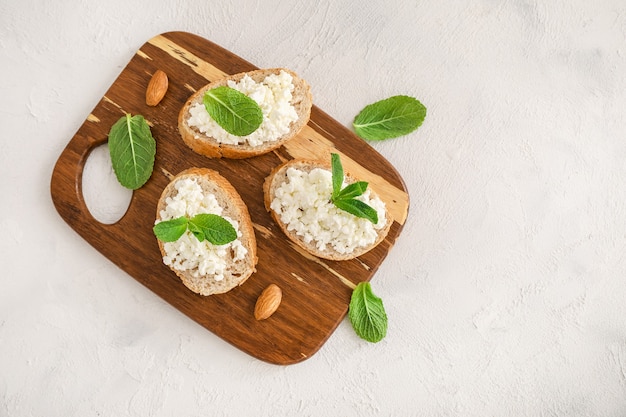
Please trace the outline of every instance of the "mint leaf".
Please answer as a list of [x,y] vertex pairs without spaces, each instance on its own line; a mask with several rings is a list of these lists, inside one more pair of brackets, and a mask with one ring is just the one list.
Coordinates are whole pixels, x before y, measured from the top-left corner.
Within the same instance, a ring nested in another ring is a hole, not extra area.
[[197,238],[197,240],[201,242],[205,240],[206,238],[204,233],[200,227],[193,223],[189,222],[188,224],[188,228],[191,233]]
[[227,132],[236,136],[245,136],[250,134],[258,128],[263,120],[263,115],[259,106],[256,101],[235,89],[225,86],[221,86],[207,91],[204,96],[203,102],[211,118]]
[[188,223],[188,219],[183,216],[177,218],[157,223],[153,228],[153,232],[158,239],[164,242],[173,242],[177,240],[184,234],[187,229]]
[[378,224],[378,215],[375,209],[360,200],[353,199],[363,194],[366,190],[368,183],[363,181],[359,181],[348,185],[345,188],[341,189],[344,177],[344,171],[338,154],[331,153],[331,159],[332,181],[333,189],[331,197],[331,202],[338,208],[349,213],[361,218],[365,218],[374,224]]
[[331,152],[331,161],[332,183],[332,197],[334,198],[338,195],[341,190],[341,187],[343,183],[344,175],[343,167],[342,166],[339,155]]
[[156,151],[156,143],[151,133],[150,128],[143,116],[139,115],[133,116],[126,114],[117,121],[111,128],[108,137],[108,145],[113,168],[117,178],[122,186],[134,190],[144,185],[150,177],[153,170]]
[[349,318],[356,333],[362,338],[370,342],[375,343],[380,341],[386,336],[388,319],[381,299],[372,293],[370,282],[360,282],[353,291],[349,307]]
[[368,220],[374,224],[378,224],[378,215],[377,211],[370,206],[363,202],[359,200],[355,199],[337,199],[332,202],[336,205],[335,206],[342,210],[347,212],[360,218],[364,218]]
[[348,185],[343,189],[339,193],[336,197],[340,199],[348,199],[356,197],[361,195],[367,190],[368,183],[364,181],[359,181]]
[[189,229],[201,242],[205,239],[215,245],[224,245],[236,239],[237,237],[237,232],[230,222],[218,215],[203,213],[195,216],[189,220]]
[[353,122],[353,126],[357,135],[366,140],[382,140],[402,136],[410,133],[417,129],[425,119],[426,113],[426,107],[415,98],[403,95],[398,95],[374,103],[367,106],[358,114]]
[[215,245],[224,245],[231,242],[237,238],[237,232],[230,222],[218,215],[205,213],[197,215],[190,219],[184,216],[169,220],[157,223],[153,228],[153,232],[158,239],[164,242],[173,242],[177,240],[188,230],[201,242],[205,240]]

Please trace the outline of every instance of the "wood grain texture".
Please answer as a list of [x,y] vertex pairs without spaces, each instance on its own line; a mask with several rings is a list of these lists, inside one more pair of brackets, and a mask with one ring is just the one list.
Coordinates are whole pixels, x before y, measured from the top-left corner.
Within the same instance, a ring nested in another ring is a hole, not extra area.
[[[309,124],[297,138],[272,153],[244,160],[209,159],[194,153],[182,142],[177,130],[177,115],[186,99],[198,88],[223,75],[256,69],[253,65],[207,40],[186,32],[171,32],[154,37],[141,47],[71,139],[56,163],[51,180],[51,195],[56,208],[63,219],[90,244],[127,273],[199,324],[248,354],[266,362],[285,365],[300,362],[317,352],[346,314],[352,290],[358,282],[370,280],[399,236],[408,212],[409,198],[402,180],[396,170],[380,154],[314,105]],[[156,240],[152,232],[157,201],[170,176],[191,167],[207,167],[218,171],[235,186],[247,205],[255,227],[259,260],[256,273],[243,285],[225,294],[203,297],[188,290],[171,270],[162,263]],[[272,168],[284,161],[298,157],[330,158],[330,151],[340,153],[347,170],[369,182],[389,207],[395,221],[386,239],[370,252],[352,261],[335,262],[322,260],[303,252],[284,237],[263,206],[262,182]],[[150,124],[157,144],[154,174],[145,185],[134,192],[127,212],[117,223],[110,225],[99,223],[89,213],[82,196],[82,170],[91,150],[106,142],[109,128],[126,112],[143,115]],[[268,320],[256,321],[253,314],[257,296],[272,282],[283,290],[283,300],[278,310]],[[145,104],[145,89],[153,73],[160,68],[169,76],[169,90],[159,105],[152,108]]]

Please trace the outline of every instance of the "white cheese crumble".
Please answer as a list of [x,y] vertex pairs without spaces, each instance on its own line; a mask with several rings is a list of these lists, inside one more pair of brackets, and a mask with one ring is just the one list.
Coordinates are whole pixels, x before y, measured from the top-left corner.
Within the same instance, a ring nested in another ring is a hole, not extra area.
[[365,193],[357,198],[374,208],[378,214],[378,224],[375,225],[367,219],[359,218],[336,207],[330,200],[332,192],[332,175],[329,170],[316,168],[308,172],[291,167],[286,170],[287,180],[276,189],[274,197],[270,205],[271,209],[278,214],[281,220],[286,226],[288,231],[293,232],[302,238],[305,243],[309,244],[313,242],[319,251],[326,250],[328,244],[334,250],[342,254],[352,253],[356,248],[370,245],[377,240],[377,231],[386,225],[385,204],[377,197],[372,197],[368,188]]
[[292,75],[282,70],[277,74],[270,74],[259,84],[246,75],[237,83],[233,81],[228,81],[228,86],[243,93],[257,102],[263,112],[263,120],[259,128],[249,135],[245,136],[236,136],[229,133],[216,123],[210,116],[202,102],[193,104],[189,110],[190,116],[187,121],[188,125],[197,129],[201,132],[216,139],[219,143],[230,144],[247,144],[251,146],[257,146],[269,141],[274,141],[289,132],[291,123],[297,120],[298,116],[295,108],[291,103],[294,87]]
[[183,216],[190,218],[201,213],[206,213],[220,215],[232,224],[237,232],[237,239],[225,245],[214,245],[205,240],[201,242],[188,230],[175,242],[163,242],[164,250],[163,263],[179,271],[188,271],[195,277],[207,275],[212,275],[217,282],[223,280],[228,268],[228,259],[232,257],[233,261],[244,259],[248,251],[243,245],[240,239],[242,235],[237,221],[222,215],[222,208],[213,194],[208,193],[204,194],[201,187],[195,179],[185,178],[179,180],[174,184],[177,194],[172,197],[167,197],[164,210],[160,211],[161,222]]

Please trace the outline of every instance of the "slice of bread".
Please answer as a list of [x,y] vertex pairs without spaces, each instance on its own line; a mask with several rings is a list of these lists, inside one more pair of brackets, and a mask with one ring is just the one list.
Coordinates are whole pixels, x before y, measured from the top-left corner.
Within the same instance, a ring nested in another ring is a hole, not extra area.
[[[206,168],[190,168],[176,175],[164,189],[158,201],[156,217],[157,221],[162,221],[162,210],[166,209],[168,197],[175,197],[178,193],[175,184],[182,179],[193,179],[200,185],[203,195],[213,194],[223,211],[220,216],[229,218],[238,222],[238,228],[241,233],[239,240],[247,252],[243,259],[235,259],[235,251],[231,246],[227,249],[225,255],[227,266],[223,274],[223,279],[217,281],[214,275],[209,274],[194,276],[194,272],[198,275],[198,267],[181,271],[169,266],[188,288],[197,294],[206,295],[224,293],[243,283],[254,272],[257,261],[257,251],[256,240],[252,223],[247,207],[234,187],[222,176],[216,171]],[[157,239],[158,245],[163,257],[166,256],[165,244]]]
[[[314,239],[308,242],[291,228],[281,220],[280,214],[273,210],[271,206],[276,194],[277,189],[284,183],[288,181],[287,172],[289,168],[294,168],[309,173],[316,168],[321,168],[330,172],[331,170],[330,163],[325,162],[299,159],[294,159],[276,167],[265,180],[263,187],[264,195],[264,203],[266,208],[269,212],[284,234],[294,243],[309,253],[321,258],[337,261],[347,260],[355,258],[364,254],[372,249],[382,242],[388,233],[392,223],[392,219],[388,210],[384,210],[384,216],[379,215],[379,225],[383,225],[376,232],[375,240],[368,244],[363,246],[359,246],[347,253],[342,253],[334,249],[331,244],[327,244],[323,249],[318,248],[318,241]],[[350,184],[358,180],[345,171],[344,176],[345,183]],[[370,189],[370,198],[378,198],[374,192]],[[328,198],[330,204],[330,192]],[[297,210],[302,210],[298,206]]]
[[[242,159],[257,156],[274,150],[298,134],[309,121],[312,104],[312,97],[308,83],[289,70],[282,68],[256,70],[232,75],[212,82],[199,89],[189,98],[180,111],[178,118],[178,128],[184,142],[195,152],[211,158],[221,158]],[[293,105],[298,117],[290,124],[288,132],[275,140],[265,141],[259,145],[253,146],[246,142],[237,144],[220,143],[216,138],[208,136],[187,123],[190,116],[189,108],[196,103],[203,103],[203,98],[207,90],[226,85],[230,81],[239,82],[246,74],[258,84],[271,74],[280,74],[281,70],[291,75],[294,88],[290,104]]]

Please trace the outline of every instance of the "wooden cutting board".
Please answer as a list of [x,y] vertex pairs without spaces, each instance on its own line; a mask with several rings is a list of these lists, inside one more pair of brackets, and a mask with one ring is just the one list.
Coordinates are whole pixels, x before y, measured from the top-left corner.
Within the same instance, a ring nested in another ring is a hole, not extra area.
[[[185,32],[170,32],[153,37],[141,47],[71,139],[56,163],[51,180],[52,199],[61,217],[82,237],[105,256],[134,278],[199,324],[248,354],[266,362],[285,365],[305,360],[318,351],[347,313],[352,290],[357,283],[370,280],[400,234],[408,212],[409,198],[402,180],[396,170],[369,145],[314,105],[309,124],[297,137],[276,151],[262,156],[243,160],[209,159],[193,153],[182,141],[177,130],[177,116],[186,99],[200,87],[221,76],[256,69],[252,64],[203,38]],[[156,214],[157,201],[170,176],[193,166],[216,169],[235,186],[248,206],[254,224],[258,247],[258,270],[241,286],[225,294],[203,297],[188,290],[162,261],[152,229]],[[327,261],[308,255],[290,242],[273,222],[263,205],[262,182],[274,166],[294,158],[330,158],[330,151],[340,153],[345,170],[368,182],[386,203],[395,221],[386,239],[373,250],[355,260],[339,262]],[[133,192],[129,208],[121,220],[109,226],[93,219],[85,204],[82,193],[82,171],[91,150],[106,142],[110,126],[126,113],[141,114],[148,120],[157,143],[155,167],[151,179],[141,188]],[[256,321],[253,316],[255,301],[263,289],[271,283],[277,284],[283,290],[283,301],[274,315],[263,321]],[[169,89],[163,101],[155,108],[145,105],[145,89],[152,75],[158,69],[165,71],[169,78]]]

